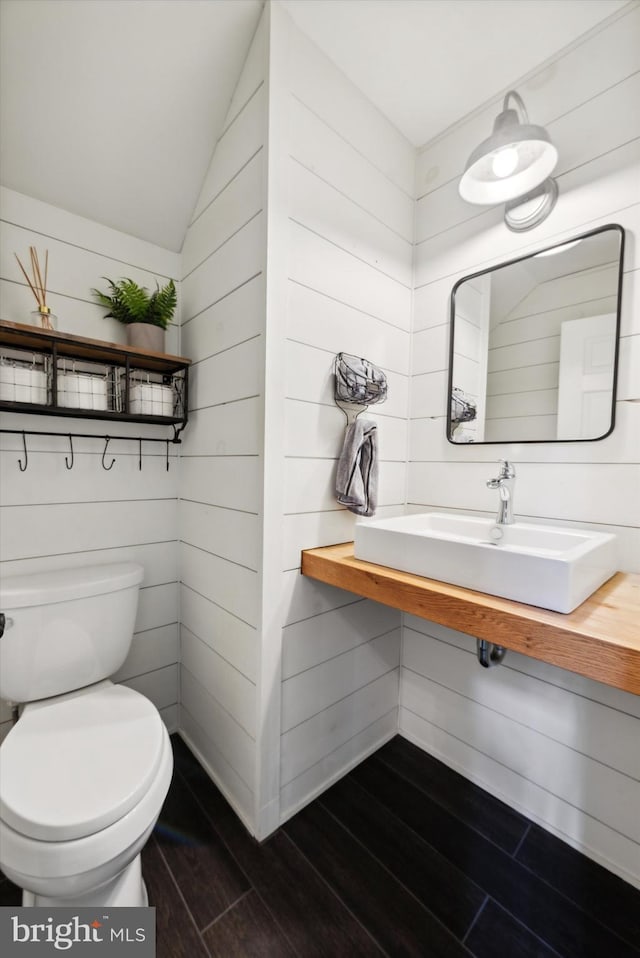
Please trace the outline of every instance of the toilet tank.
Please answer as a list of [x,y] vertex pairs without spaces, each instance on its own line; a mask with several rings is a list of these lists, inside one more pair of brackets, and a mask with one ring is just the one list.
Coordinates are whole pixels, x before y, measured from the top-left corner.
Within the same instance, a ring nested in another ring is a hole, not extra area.
[[0,612],[4,614],[4,633],[0,639],[0,697],[17,703],[30,702],[75,690],[107,678],[120,668],[130,648],[136,616],[139,586],[145,573],[141,565],[131,563],[113,563],[3,578],[0,582]]

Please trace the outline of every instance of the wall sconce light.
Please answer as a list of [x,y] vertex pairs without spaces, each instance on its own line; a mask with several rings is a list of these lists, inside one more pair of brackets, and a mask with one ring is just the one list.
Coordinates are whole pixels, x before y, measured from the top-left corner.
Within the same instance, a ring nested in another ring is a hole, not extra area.
[[[556,202],[558,194],[557,184],[550,176],[558,161],[558,153],[545,128],[530,123],[524,103],[516,91],[511,90],[505,95],[502,111],[496,118],[492,134],[477,147],[470,156],[459,184],[459,194],[466,202],[482,205],[505,203],[505,224],[513,231],[523,231],[535,227],[548,216]],[[514,102],[518,110],[508,104],[510,100]]]

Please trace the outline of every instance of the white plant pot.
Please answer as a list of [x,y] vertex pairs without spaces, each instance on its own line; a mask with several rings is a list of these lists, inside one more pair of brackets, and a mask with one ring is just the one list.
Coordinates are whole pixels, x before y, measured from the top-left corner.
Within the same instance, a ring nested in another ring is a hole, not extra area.
[[131,323],[126,326],[127,341],[128,345],[137,348],[155,352],[164,353],[165,345],[165,331],[160,327],[152,324],[142,323]]

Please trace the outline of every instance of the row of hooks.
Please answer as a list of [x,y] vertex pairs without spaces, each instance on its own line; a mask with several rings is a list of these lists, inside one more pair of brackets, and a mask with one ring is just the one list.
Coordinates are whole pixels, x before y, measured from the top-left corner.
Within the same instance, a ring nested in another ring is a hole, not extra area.
[[[111,461],[107,466],[106,458],[109,444],[112,438],[108,435],[68,433],[63,433],[44,431],[22,430],[0,429],[0,433],[22,435],[24,458],[16,461],[21,472],[25,472],[28,467],[27,435],[50,436],[68,438],[69,444],[69,455],[65,455],[65,466],[69,471],[73,468],[75,455],[74,451],[73,438],[83,438],[104,439],[105,444],[101,459],[102,468],[109,472],[116,463],[116,458],[112,456]],[[117,437],[122,441],[134,441],[138,443],[138,469],[142,471],[142,443],[164,443],[166,448],[165,459],[167,472],[170,467],[169,444],[179,444],[181,441],[176,430],[172,439],[162,439],[155,437]]]

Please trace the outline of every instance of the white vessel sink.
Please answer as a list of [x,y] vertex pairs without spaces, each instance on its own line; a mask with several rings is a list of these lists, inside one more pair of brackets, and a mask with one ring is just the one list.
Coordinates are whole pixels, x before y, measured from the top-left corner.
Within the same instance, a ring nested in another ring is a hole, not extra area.
[[495,520],[461,515],[431,512],[396,518],[360,521],[355,526],[355,557],[367,561],[486,593],[564,613],[571,612],[617,571],[616,536],[583,530],[519,523],[497,526]]

